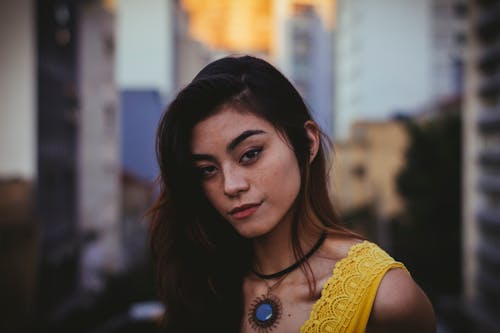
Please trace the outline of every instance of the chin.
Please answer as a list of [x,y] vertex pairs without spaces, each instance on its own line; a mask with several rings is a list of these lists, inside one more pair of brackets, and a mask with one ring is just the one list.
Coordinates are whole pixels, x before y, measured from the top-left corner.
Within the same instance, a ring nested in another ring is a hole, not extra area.
[[248,239],[252,239],[262,237],[268,234],[272,229],[273,228],[267,228],[263,227],[259,222],[258,225],[252,225],[251,223],[247,223],[247,224],[239,226],[240,227],[235,227],[235,229],[240,236],[241,236]]
[[241,236],[248,239],[258,238],[266,234],[265,232],[260,232],[262,231],[252,229],[244,228],[243,230],[241,229],[236,229],[237,233]]

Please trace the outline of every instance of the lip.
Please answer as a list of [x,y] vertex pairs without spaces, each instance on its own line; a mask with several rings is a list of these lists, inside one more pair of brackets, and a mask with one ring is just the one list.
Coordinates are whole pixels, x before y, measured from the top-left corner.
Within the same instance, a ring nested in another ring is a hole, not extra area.
[[242,219],[248,217],[254,213],[259,207],[262,203],[252,203],[250,204],[246,204],[236,207],[230,211],[229,212],[230,215],[234,218],[238,219]]

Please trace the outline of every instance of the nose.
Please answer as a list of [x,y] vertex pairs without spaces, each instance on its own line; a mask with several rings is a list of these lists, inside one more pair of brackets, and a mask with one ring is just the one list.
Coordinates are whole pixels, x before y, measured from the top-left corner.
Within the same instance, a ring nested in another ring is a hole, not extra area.
[[249,188],[249,184],[241,171],[242,170],[236,170],[233,168],[224,171],[224,194],[229,197],[234,197],[238,196],[242,192],[246,192]]

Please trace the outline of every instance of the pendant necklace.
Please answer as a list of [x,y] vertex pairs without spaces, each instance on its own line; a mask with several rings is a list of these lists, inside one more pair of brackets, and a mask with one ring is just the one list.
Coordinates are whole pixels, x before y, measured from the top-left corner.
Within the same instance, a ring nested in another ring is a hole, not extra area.
[[254,330],[260,333],[266,333],[267,331],[271,331],[277,326],[282,314],[282,305],[280,300],[272,291],[278,287],[288,274],[285,274],[276,282],[270,286],[268,284],[267,293],[255,298],[252,303],[248,315],[248,321]]
[[252,303],[248,315],[248,321],[252,328],[259,333],[267,333],[276,328],[283,313],[283,308],[280,299],[272,291],[276,289],[288,275],[290,273],[299,267],[316,252],[323,243],[326,238],[327,234],[324,232],[316,243],[307,254],[288,267],[276,273],[266,275],[258,272],[254,269],[251,270],[255,275],[264,280],[278,279],[275,283],[268,287],[267,293],[255,298]]

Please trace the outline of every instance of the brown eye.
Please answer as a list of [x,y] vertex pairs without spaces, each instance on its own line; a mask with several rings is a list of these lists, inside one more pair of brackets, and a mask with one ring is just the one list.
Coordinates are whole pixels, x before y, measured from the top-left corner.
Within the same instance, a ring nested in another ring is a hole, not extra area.
[[255,148],[251,149],[244,153],[240,160],[241,163],[248,163],[253,161],[257,159],[262,151],[262,147],[258,147],[260,148]]
[[214,175],[216,171],[217,170],[215,166],[211,165],[207,166],[199,167],[199,173],[202,178],[208,178]]

